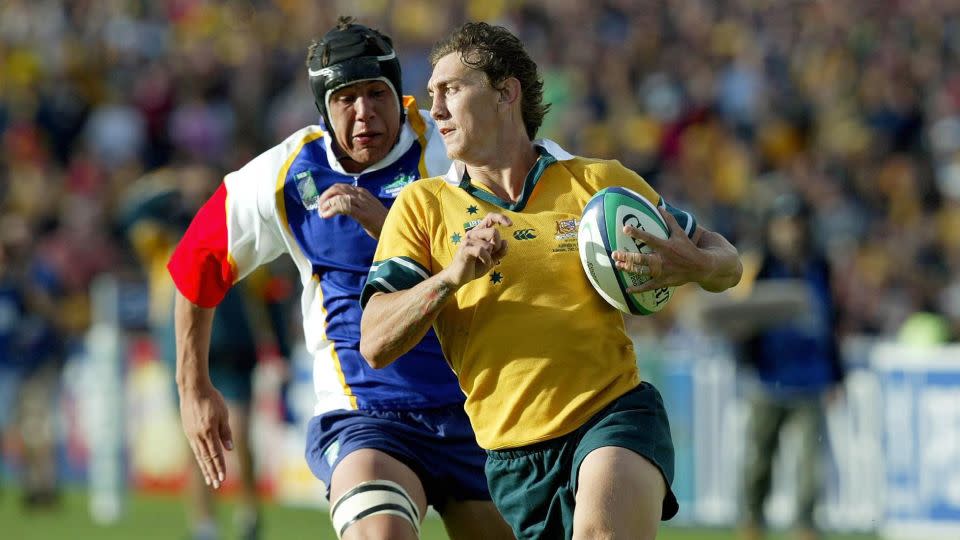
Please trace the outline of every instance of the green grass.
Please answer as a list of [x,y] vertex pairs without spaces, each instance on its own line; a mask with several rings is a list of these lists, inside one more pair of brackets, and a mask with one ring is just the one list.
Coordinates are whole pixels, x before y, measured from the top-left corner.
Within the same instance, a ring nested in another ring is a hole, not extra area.
[[[187,539],[183,500],[175,496],[145,495],[131,495],[124,517],[113,526],[100,526],[93,523],[88,514],[87,499],[84,493],[76,491],[67,492],[58,509],[26,512],[21,507],[17,493],[4,490],[0,492],[0,538],[9,539],[51,540],[84,539],[111,540],[126,540],[135,538],[139,540]],[[265,509],[262,540],[313,540],[336,539],[324,510],[268,505]],[[728,530],[663,527],[658,537],[662,540],[733,540],[736,536]],[[447,540],[442,523],[436,517],[428,517],[423,529],[423,540]],[[231,525],[232,505],[229,500],[218,506],[225,540],[231,538]],[[874,535],[830,535],[826,540],[874,540]],[[791,536],[787,534],[770,535],[769,540],[790,540]]]

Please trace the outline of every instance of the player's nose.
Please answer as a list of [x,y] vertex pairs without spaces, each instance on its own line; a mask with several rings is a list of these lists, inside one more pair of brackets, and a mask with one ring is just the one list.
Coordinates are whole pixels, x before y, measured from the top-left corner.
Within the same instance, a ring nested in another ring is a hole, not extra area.
[[359,96],[354,103],[354,108],[357,119],[368,120],[376,116],[375,108],[373,102],[373,100],[365,96]]
[[438,120],[443,119],[448,117],[449,115],[442,97],[438,96],[434,96],[432,102],[430,110],[430,114],[433,119]]

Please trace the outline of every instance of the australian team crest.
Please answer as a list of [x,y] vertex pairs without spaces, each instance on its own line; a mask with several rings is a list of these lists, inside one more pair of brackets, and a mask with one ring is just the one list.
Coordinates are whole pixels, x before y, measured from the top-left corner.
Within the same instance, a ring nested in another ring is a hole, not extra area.
[[310,171],[307,170],[297,173],[294,177],[297,189],[304,207],[308,210],[314,210],[318,208],[320,195]]
[[380,198],[396,198],[402,188],[416,180],[416,176],[412,174],[402,173],[396,176],[393,182],[384,185],[380,188],[379,195]]
[[574,218],[575,219],[560,220],[556,221],[556,240],[566,240],[577,237],[578,220]]

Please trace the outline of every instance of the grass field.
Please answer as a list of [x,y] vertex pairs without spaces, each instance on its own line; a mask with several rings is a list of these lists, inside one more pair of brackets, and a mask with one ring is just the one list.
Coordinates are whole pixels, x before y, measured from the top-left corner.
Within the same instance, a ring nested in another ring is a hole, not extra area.
[[[125,516],[117,524],[110,526],[98,526],[92,522],[87,511],[87,500],[84,494],[76,491],[68,492],[57,510],[24,512],[21,508],[17,494],[0,490],[0,538],[12,540],[62,540],[85,539],[108,540],[173,540],[187,539],[182,500],[174,496],[155,496],[131,495]],[[336,539],[325,514],[320,510],[268,505],[265,510],[263,529],[263,540],[322,540]],[[736,537],[728,530],[663,527],[658,538],[664,540],[732,540]],[[445,540],[447,536],[439,519],[429,517],[424,526],[423,540]],[[231,538],[231,505],[228,501],[219,508],[225,540]],[[874,540],[871,535],[830,535],[826,540]],[[792,537],[787,534],[773,534],[769,540],[788,540]]]

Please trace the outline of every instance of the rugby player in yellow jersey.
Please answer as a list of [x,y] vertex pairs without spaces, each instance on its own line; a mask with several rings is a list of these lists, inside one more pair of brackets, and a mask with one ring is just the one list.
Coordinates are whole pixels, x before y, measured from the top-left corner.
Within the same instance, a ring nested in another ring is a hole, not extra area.
[[631,228],[627,233],[654,246],[656,253],[646,255],[617,253],[618,266],[653,276],[641,289],[696,283],[708,291],[723,291],[740,281],[741,266],[737,250],[720,235],[697,226],[690,215],[670,208],[641,177],[614,161],[574,157],[550,141],[533,141],[547,108],[542,102],[542,80],[520,41],[502,27],[469,22],[436,45],[430,56],[434,67],[428,88],[433,98],[432,112],[454,164],[447,176],[418,181],[404,189],[386,219],[362,299],[361,352],[374,367],[386,366],[416,343],[432,325],[467,397],[465,407],[480,445],[488,450],[486,471],[492,497],[518,538],[655,538],[659,521],[673,516],[679,507],[670,487],[673,474],[673,449],[666,413],[657,390],[640,379],[622,317],[593,290],[581,268],[576,241],[577,220],[590,196],[606,186],[626,186],[657,202],[673,232],[669,240],[658,240]]

